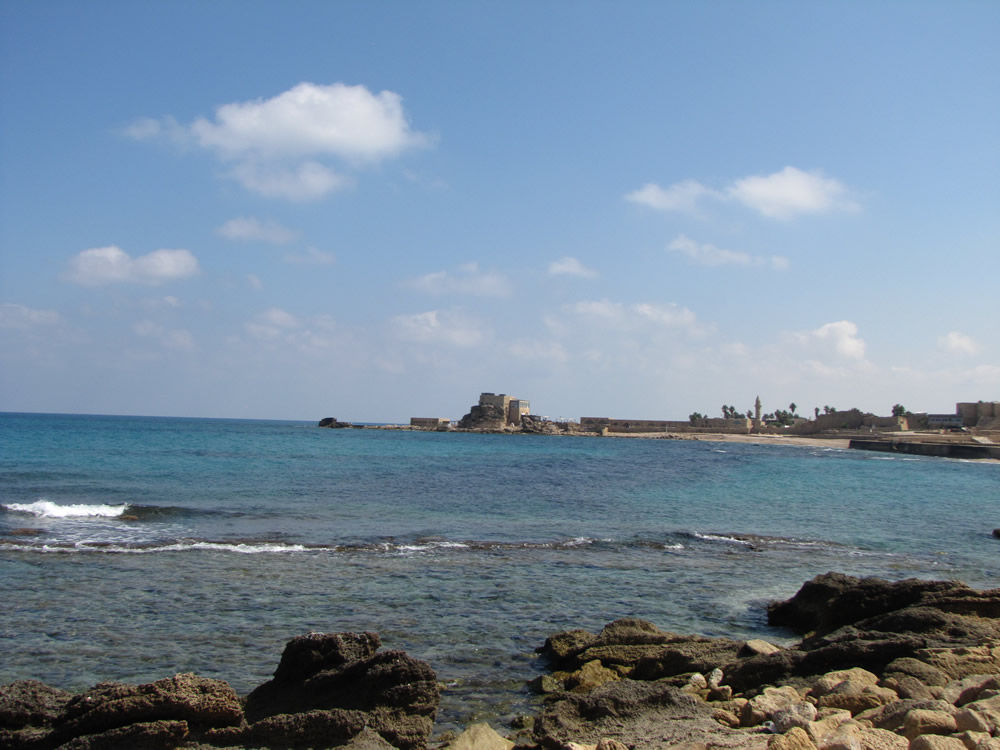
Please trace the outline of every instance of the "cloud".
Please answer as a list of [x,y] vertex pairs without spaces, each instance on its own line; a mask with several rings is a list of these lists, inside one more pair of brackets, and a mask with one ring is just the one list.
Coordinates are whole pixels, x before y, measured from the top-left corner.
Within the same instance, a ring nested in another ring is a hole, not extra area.
[[850,196],[845,186],[837,180],[824,177],[820,172],[806,172],[787,165],[782,171],[765,176],[752,176],[736,180],[727,190],[728,195],[767,217],[785,220],[800,214],[817,214],[841,210],[852,211],[859,209],[859,205]]
[[430,295],[457,295],[481,297],[507,297],[513,292],[507,277],[496,271],[481,272],[475,262],[461,266],[456,273],[445,271],[434,272],[402,282],[405,286]]
[[31,308],[23,305],[3,302],[0,306],[0,328],[23,330],[33,329],[39,326],[52,326],[61,322],[61,318],[57,311]]
[[285,261],[289,263],[301,265],[329,265],[335,263],[336,257],[331,253],[325,252],[310,246],[302,253],[289,253],[284,256]]
[[215,230],[216,234],[227,239],[253,241],[259,241],[278,245],[287,244],[293,241],[298,237],[298,233],[279,224],[272,220],[262,221],[255,217],[239,217],[227,221]]
[[596,301],[579,301],[563,308],[574,315],[588,320],[590,325],[598,324],[616,330],[621,333],[646,329],[679,329],[691,335],[701,336],[706,330],[700,325],[694,312],[687,308],[673,303],[662,304],[642,303],[629,305],[604,299]]
[[654,183],[648,183],[638,190],[626,195],[626,199],[662,211],[696,214],[701,199],[708,198],[722,202],[733,201],[740,203],[768,218],[786,220],[802,215],[860,210],[860,205],[847,188],[838,180],[824,176],[818,171],[807,172],[787,165],[783,170],[764,176],[750,176],[732,180],[723,190],[714,190],[694,180],[685,180],[664,188]]
[[704,196],[716,195],[716,193],[695,180],[686,180],[664,188],[654,183],[647,183],[641,188],[625,196],[627,200],[662,211],[676,211],[688,213],[697,213],[697,201]]
[[396,316],[390,321],[398,336],[412,343],[427,344],[440,344],[464,348],[474,347],[482,343],[485,337],[484,332],[472,321],[466,319],[457,312],[433,310],[428,312]]
[[696,263],[709,266],[736,265],[744,266],[768,264],[776,270],[786,270],[789,265],[787,258],[780,256],[771,256],[767,258],[751,255],[745,252],[723,249],[707,243],[700,244],[681,234],[668,245],[668,250],[686,255]]
[[197,259],[186,249],[161,249],[133,259],[116,245],[82,251],[70,260],[66,278],[73,283],[92,286],[115,283],[131,283],[153,285],[197,275],[200,269]]
[[133,332],[142,337],[155,338],[164,348],[181,351],[190,351],[194,349],[194,338],[189,331],[181,329],[168,329],[161,325],[147,320],[136,322],[132,327]]
[[981,349],[980,345],[971,337],[958,331],[952,331],[938,339],[938,343],[939,347],[950,353],[973,355],[979,353]]
[[337,174],[325,166],[315,161],[307,161],[290,168],[267,163],[262,165],[254,161],[245,161],[237,165],[229,174],[246,189],[266,197],[275,197],[298,201],[312,200],[320,198],[333,190],[347,187],[353,184],[353,180],[349,177]]
[[255,338],[262,340],[271,340],[279,338],[283,332],[300,327],[300,323],[294,315],[280,308],[272,307],[259,314],[251,321],[245,324],[245,329]]
[[321,85],[304,82],[272,98],[226,104],[217,108],[214,122],[200,117],[189,129],[199,145],[227,157],[246,155],[302,157],[317,154],[332,155],[351,160],[376,160],[397,155],[405,150],[428,144],[428,136],[411,130],[402,106],[402,97],[390,90],[374,94],[362,85],[351,86],[340,83]]
[[838,358],[860,362],[864,361],[866,348],[865,341],[858,336],[858,325],[846,320],[825,324],[810,332],[793,334],[793,338],[806,347],[813,347],[826,354],[832,353]]
[[595,271],[586,267],[578,260],[572,257],[567,256],[550,263],[548,269],[548,274],[553,276],[562,275],[576,276],[583,278],[596,278],[599,274]]
[[411,128],[402,105],[402,96],[392,91],[371,92],[365,86],[336,83],[325,85],[303,82],[271,98],[228,103],[217,108],[213,118],[199,118],[186,127],[171,118],[156,119],[142,118],[123,129],[124,135],[140,140],[164,137],[184,142],[214,154],[218,159],[237,165],[226,173],[249,190],[265,196],[297,200],[314,199],[352,183],[349,178],[336,173],[317,160],[333,158],[357,167],[398,156],[405,151],[430,145],[432,137]]

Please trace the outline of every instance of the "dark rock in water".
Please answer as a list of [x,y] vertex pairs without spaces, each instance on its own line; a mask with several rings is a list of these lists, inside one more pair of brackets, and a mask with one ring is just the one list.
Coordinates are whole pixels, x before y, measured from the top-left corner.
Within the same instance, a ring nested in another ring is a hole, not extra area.
[[544,709],[534,722],[533,738],[542,748],[561,749],[570,741],[582,744],[594,744],[603,738],[627,738],[627,744],[637,747],[664,747],[695,738],[734,733],[722,727],[712,718],[713,710],[707,703],[664,683],[625,680],[606,684],[585,695],[570,695]]
[[277,680],[305,680],[322,671],[341,667],[347,663],[370,657],[382,646],[378,634],[372,632],[354,633],[331,634],[313,633],[296,637],[287,643],[274,675]]
[[28,679],[0,687],[0,748],[15,750],[168,750],[179,747],[329,748],[343,746],[359,750],[382,750],[390,746],[404,750],[422,750],[427,744],[440,696],[435,674],[427,664],[398,651],[377,652],[381,642],[375,632],[303,635],[287,644],[273,680],[256,689],[243,703],[232,688],[223,681],[184,674],[142,685],[103,683],[76,695]]
[[998,528],[993,530],[992,535],[997,538],[1000,538],[1000,528]]
[[104,732],[78,737],[60,746],[60,750],[171,750],[182,745],[189,732],[188,724],[184,721],[159,720],[151,722],[137,723],[108,730]]
[[320,420],[318,424],[319,427],[330,428],[350,428],[355,426],[353,424],[345,422],[340,422],[335,418],[331,417],[327,417]]
[[[306,676],[278,676],[251,692],[246,701],[246,717],[251,723],[282,714],[290,714],[338,708],[364,712],[368,725],[401,750],[413,750],[424,747],[432,729],[439,699],[439,690],[434,671],[424,662],[414,659],[401,651],[388,651],[345,662],[341,660],[344,652],[343,637],[327,636],[339,639],[329,653],[335,654],[333,666]],[[364,637],[357,637],[348,644],[347,651],[355,647],[358,653],[364,653],[366,646]],[[298,669],[278,669],[286,675],[304,674]]]
[[230,726],[242,722],[243,712],[239,698],[233,689],[225,681],[199,677],[193,674],[179,674],[173,677],[141,685],[102,683],[84,693],[75,696],[67,703],[60,721],[56,725],[56,733],[73,737],[101,732],[132,724],[162,720],[181,720],[194,727]]
[[73,694],[47,685],[37,680],[20,680],[0,687],[0,729],[16,730],[27,726],[42,727],[50,727],[55,720],[61,716],[67,704],[73,698]]
[[900,609],[917,602],[927,593],[944,591],[958,587],[972,591],[963,585],[952,582],[909,579],[893,583],[877,578],[858,578],[837,573],[827,573],[816,577],[807,583],[789,600],[768,606],[768,620],[770,624],[789,627],[800,633],[812,632],[820,636],[843,626],[877,615]]

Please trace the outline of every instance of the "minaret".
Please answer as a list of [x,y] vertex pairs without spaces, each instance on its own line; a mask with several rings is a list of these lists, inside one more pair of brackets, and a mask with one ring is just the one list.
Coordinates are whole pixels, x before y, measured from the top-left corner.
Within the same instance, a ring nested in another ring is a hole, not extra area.
[[761,424],[761,407],[762,407],[760,399],[758,394],[755,401],[755,411],[754,428],[759,431]]

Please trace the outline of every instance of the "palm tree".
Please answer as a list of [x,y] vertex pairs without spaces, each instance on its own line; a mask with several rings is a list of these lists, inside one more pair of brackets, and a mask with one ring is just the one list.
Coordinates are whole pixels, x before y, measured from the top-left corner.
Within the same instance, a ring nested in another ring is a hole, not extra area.
[[793,402],[789,404],[789,409],[793,417],[795,415],[797,405]]

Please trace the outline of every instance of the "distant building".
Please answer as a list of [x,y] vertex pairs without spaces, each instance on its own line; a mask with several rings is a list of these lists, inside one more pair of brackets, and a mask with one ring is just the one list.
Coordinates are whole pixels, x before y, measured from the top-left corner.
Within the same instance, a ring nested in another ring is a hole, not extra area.
[[451,420],[447,418],[414,417],[413,417],[410,420],[410,425],[415,427],[436,428],[449,425]]
[[480,394],[479,402],[479,406],[492,406],[501,409],[505,415],[507,424],[516,425],[520,425],[522,416],[530,414],[530,401],[525,399],[520,399],[504,394],[495,394],[491,392],[484,392]]

